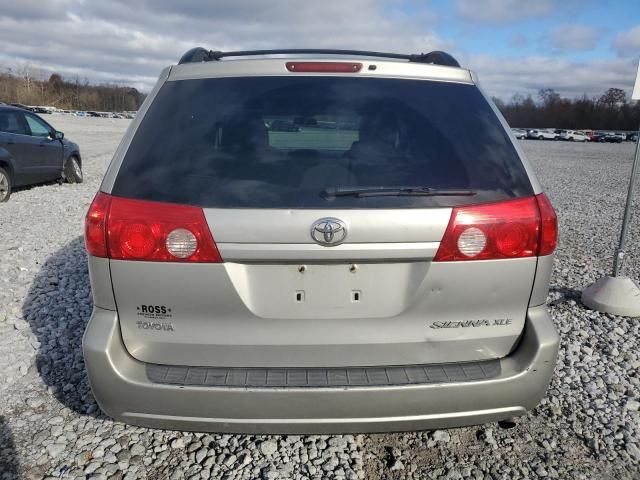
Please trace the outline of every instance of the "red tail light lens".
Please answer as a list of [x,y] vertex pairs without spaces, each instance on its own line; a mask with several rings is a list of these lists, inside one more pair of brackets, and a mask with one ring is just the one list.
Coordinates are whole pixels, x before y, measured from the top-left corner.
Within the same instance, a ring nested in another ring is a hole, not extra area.
[[[143,259],[147,258],[153,254],[157,248],[157,242],[154,234],[150,226],[142,223],[136,223],[128,224],[125,222],[121,227],[119,234],[119,246],[120,250],[119,255],[120,258],[130,258]],[[111,241],[116,245],[118,245],[118,242]],[[112,222],[116,224],[119,222]]]
[[436,255],[433,261],[455,261],[497,259],[530,257],[540,254],[541,237],[541,214],[539,210],[537,196],[496,203],[454,208],[446,231]]
[[111,197],[99,191],[93,201],[86,216],[85,223],[85,244],[88,254],[99,257],[107,257],[106,224],[106,220],[109,209]]
[[344,62],[286,62],[286,67],[289,72],[308,73],[313,72],[320,73],[352,73],[359,72],[362,68],[362,63]]
[[99,192],[90,208],[86,223],[86,242],[88,252],[93,255],[118,259],[177,262],[200,262],[217,263],[222,261],[201,208],[189,206],[112,197]]
[[557,222],[557,217],[554,209],[549,200],[545,194],[541,194],[536,197],[540,213],[542,230],[541,232],[539,254],[541,256],[548,255],[554,252],[557,246],[558,229]]

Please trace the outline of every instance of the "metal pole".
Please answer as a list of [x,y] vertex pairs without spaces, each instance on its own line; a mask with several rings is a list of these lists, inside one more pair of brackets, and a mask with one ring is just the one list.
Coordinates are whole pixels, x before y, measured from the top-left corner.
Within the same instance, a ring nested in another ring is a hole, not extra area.
[[619,244],[614,257],[613,272],[613,277],[617,277],[619,274],[625,254],[624,252],[628,227],[630,222],[636,173],[638,169],[640,154],[640,127],[637,136],[634,160],[632,168],[625,208]]

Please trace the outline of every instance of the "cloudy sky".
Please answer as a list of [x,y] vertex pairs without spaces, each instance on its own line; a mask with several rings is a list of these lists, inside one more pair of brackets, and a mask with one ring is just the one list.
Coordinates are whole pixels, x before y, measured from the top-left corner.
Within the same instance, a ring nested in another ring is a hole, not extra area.
[[414,53],[442,49],[452,52],[464,65],[475,70],[489,93],[507,99],[515,93],[534,94],[542,87],[550,87],[567,96],[599,94],[609,87],[623,88],[630,93],[640,53],[640,0],[323,0],[106,0],[0,0],[0,68],[20,69],[28,66],[48,72],[55,71],[69,78],[86,78],[93,83],[112,82],[133,85],[147,92],[163,67],[176,61],[187,49],[198,45],[217,50],[269,48],[353,48]]

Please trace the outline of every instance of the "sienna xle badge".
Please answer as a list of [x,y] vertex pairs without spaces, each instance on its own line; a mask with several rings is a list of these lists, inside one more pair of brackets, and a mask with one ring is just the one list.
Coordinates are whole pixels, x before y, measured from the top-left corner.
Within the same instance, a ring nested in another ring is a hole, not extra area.
[[86,240],[95,307],[83,341],[88,376],[98,404],[109,415],[123,422],[165,428],[234,432],[350,432],[428,429],[494,421],[520,415],[535,406],[544,395],[556,361],[558,338],[545,305],[557,234],[555,213],[503,119],[476,83],[476,77],[444,52],[416,55],[326,50],[215,52],[195,48],[164,72],[122,140],[86,217]]

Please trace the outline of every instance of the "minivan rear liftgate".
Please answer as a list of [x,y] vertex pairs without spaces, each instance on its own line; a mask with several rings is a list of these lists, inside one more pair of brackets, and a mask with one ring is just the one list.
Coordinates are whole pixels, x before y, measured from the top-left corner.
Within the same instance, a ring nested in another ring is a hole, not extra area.
[[87,216],[86,237],[95,308],[82,345],[93,392],[102,409],[116,419],[147,426],[233,432],[276,433],[384,431],[445,427],[496,420],[524,413],[541,399],[552,373],[559,340],[544,305],[557,235],[555,213],[494,106],[476,85],[472,74],[443,52],[411,55],[326,51],[348,59],[313,57],[226,60],[222,57],[259,55],[265,52],[210,52],[196,48],[163,74],[119,147]]
[[512,350],[522,332],[534,278],[539,247],[540,217],[528,178],[505,131],[475,86],[463,83],[290,73],[274,77],[218,78],[168,81],[160,89],[130,144],[113,186],[108,224],[111,275],[124,343],[134,358],[151,363],[191,366],[274,367],[407,365],[502,358]]

